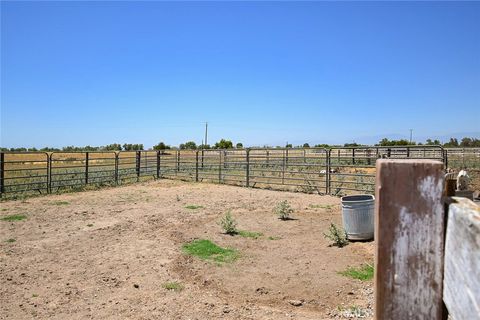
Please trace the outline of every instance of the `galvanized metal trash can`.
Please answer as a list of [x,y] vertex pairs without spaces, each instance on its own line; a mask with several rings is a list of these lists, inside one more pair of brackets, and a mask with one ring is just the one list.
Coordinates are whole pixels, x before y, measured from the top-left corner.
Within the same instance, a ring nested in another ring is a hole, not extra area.
[[349,240],[371,240],[374,236],[374,207],[375,199],[373,195],[354,195],[350,196],[341,197],[343,225]]

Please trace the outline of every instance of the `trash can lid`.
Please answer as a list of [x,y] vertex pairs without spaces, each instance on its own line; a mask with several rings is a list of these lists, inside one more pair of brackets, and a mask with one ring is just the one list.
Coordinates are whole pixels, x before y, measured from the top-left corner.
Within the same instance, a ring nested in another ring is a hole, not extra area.
[[344,202],[351,202],[366,201],[370,201],[375,199],[376,198],[372,195],[362,194],[364,195],[357,195],[345,196],[341,198],[341,201]]

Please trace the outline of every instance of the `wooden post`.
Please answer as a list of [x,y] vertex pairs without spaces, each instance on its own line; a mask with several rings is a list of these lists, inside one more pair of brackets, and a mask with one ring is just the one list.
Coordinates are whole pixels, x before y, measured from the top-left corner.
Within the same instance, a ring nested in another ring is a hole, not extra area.
[[352,164],[355,164],[355,149],[352,149]]
[[442,291],[443,252],[444,244],[444,207],[442,201],[444,183],[443,162],[431,160],[378,160],[377,165],[375,219],[376,254],[375,259],[375,320],[396,319],[422,319],[441,320],[443,314]]
[[476,204],[469,200],[464,198],[453,198],[454,202],[449,207],[446,236],[445,253],[444,284],[443,299],[452,319],[480,319],[480,208]]

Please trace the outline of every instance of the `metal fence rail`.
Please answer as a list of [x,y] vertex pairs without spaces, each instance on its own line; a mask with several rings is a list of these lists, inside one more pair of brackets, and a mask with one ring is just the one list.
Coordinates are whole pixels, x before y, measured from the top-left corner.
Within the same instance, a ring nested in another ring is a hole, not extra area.
[[447,160],[446,152],[443,148],[436,146],[420,147],[363,147],[322,149],[324,148],[264,148],[213,150],[172,150],[150,151],[92,152],[55,152],[51,153],[13,152],[0,152],[0,197],[14,197],[20,195],[43,194],[79,190],[88,187],[111,186],[159,178],[177,179],[201,182],[210,182],[249,187],[337,195],[352,193],[374,193],[375,161],[380,158],[405,158],[416,159],[421,158]]

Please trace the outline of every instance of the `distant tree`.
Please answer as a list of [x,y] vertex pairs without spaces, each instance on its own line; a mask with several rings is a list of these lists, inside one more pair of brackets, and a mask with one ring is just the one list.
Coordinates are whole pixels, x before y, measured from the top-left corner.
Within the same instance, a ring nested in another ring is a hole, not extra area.
[[236,148],[238,149],[242,149],[243,148],[243,144],[239,142],[239,143],[236,144]]
[[214,148],[217,149],[226,149],[233,148],[233,144],[232,141],[223,139],[219,140],[221,141],[215,143]]
[[425,143],[425,145],[441,145],[441,142],[437,139],[433,140],[431,139],[427,139]]
[[164,150],[172,148],[168,145],[167,145],[163,142],[159,142],[158,144],[153,146],[153,150]]
[[188,149],[193,150],[197,149],[197,146],[195,142],[193,141],[188,141],[188,142],[180,144],[179,147],[181,149]]
[[357,147],[362,145],[355,142],[352,143],[346,143],[345,142],[344,147]]
[[459,144],[457,139],[452,137],[453,138],[450,138],[449,142],[445,143],[444,146],[445,147],[459,147]]
[[304,143],[303,146],[303,148],[310,148],[310,147],[309,143]]
[[375,145],[380,146],[402,146],[413,145],[417,144],[415,142],[411,142],[411,143],[407,140],[406,139],[394,140],[390,140],[386,138],[384,138],[377,144]]
[[110,144],[103,147],[102,149],[106,151],[118,151],[122,150],[122,146],[121,145],[117,143],[112,143],[114,144]]
[[144,148],[143,144],[124,144],[123,146],[123,150],[128,151],[136,151],[143,150]]
[[285,147],[286,148],[292,148],[292,144],[288,144],[288,142]]
[[313,147],[318,148],[330,148],[330,145],[326,144],[317,144]]
[[198,149],[209,149],[212,147],[208,144],[200,144],[199,146],[198,144]]

